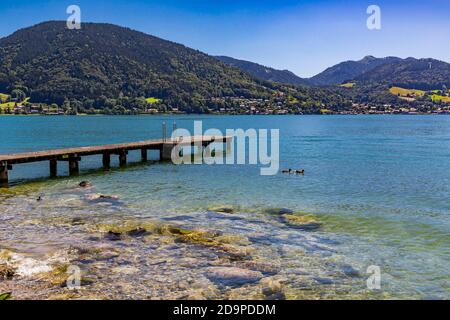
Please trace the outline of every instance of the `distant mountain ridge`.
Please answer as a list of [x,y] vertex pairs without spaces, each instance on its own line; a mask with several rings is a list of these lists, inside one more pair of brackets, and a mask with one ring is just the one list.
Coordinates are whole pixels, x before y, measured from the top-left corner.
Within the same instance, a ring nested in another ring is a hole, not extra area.
[[353,80],[366,85],[377,85],[396,86],[414,89],[433,90],[442,89],[443,85],[450,89],[450,64],[446,62],[429,58],[425,59],[407,58],[383,64],[376,67],[371,70],[360,75]]
[[235,67],[251,75],[256,78],[266,81],[270,81],[277,82],[285,84],[300,85],[309,85],[308,80],[299,77],[292,72],[288,70],[279,70],[252,62],[243,60],[241,60],[226,56],[214,56],[219,60],[227,64]]
[[356,61],[346,61],[328,68],[324,71],[310,78],[302,78],[287,70],[278,70],[247,61],[235,59],[230,57],[220,56],[216,58],[249,74],[258,79],[294,85],[321,86],[334,86],[342,84],[345,82],[359,82],[365,85],[403,86],[409,88],[414,88],[428,90],[440,89],[444,85],[450,88],[450,63],[429,58],[425,59],[407,58],[405,59],[394,57],[377,58],[372,56],[367,56],[360,60]]
[[376,58],[372,56],[367,56],[362,59],[358,61],[346,61],[338,64],[329,68],[315,76],[308,79],[309,82],[314,85],[325,86],[341,84],[345,81],[351,81],[365,73],[368,72],[381,65],[397,62],[402,60],[401,58],[393,57],[380,58]]

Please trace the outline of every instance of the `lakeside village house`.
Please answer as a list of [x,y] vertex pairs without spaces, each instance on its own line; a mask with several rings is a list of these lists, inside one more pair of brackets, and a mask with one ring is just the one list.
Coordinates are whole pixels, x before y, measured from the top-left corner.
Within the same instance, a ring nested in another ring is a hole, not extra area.
[[[386,104],[381,107],[371,106],[365,104],[361,104],[353,103],[351,112],[347,112],[347,114],[404,114],[415,115],[420,113],[417,108],[412,107],[408,108],[396,106],[390,104]],[[434,110],[427,112],[430,114],[450,114],[450,106],[440,106]]]
[[[212,99],[216,102],[224,102],[225,99],[235,102],[236,107],[221,108],[217,110],[210,108],[208,111],[213,114],[237,114],[260,115],[283,115],[291,113],[282,98],[273,100],[263,99],[250,99],[242,97],[223,97]],[[355,114],[407,114],[411,115],[422,114],[417,108],[396,106],[389,104],[385,104],[381,106],[376,106],[358,103],[353,103],[351,110],[342,111],[337,114],[357,115]],[[54,110],[50,111],[50,108],[41,105],[19,102],[15,98],[9,101],[15,103],[14,107],[3,110],[3,112],[15,114],[31,114],[64,115],[63,110]],[[426,112],[430,114],[450,114],[450,105],[440,105],[436,109]],[[156,107],[146,109],[145,113],[152,114],[156,114],[160,112]],[[327,109],[325,105],[322,105],[321,114],[330,114],[337,113]],[[171,108],[170,112],[174,114],[179,114],[184,113],[177,108]]]
[[17,104],[12,111],[15,114],[41,114],[41,108],[37,105],[26,106],[21,104]]

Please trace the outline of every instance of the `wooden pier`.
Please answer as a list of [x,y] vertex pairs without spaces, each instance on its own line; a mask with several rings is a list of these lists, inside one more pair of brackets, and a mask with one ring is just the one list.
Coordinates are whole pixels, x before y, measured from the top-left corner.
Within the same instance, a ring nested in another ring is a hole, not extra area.
[[56,177],[58,162],[64,162],[68,163],[69,173],[71,176],[79,174],[79,162],[82,156],[102,155],[103,159],[102,164],[105,169],[109,169],[112,155],[118,156],[120,166],[123,167],[127,165],[127,157],[128,151],[137,150],[141,150],[141,158],[143,162],[148,161],[148,150],[158,150],[160,155],[160,160],[165,161],[171,160],[171,154],[174,147],[178,145],[187,146],[200,146],[205,147],[212,143],[227,143],[232,141],[232,137],[224,136],[219,137],[207,136],[194,136],[175,139],[165,139],[144,141],[128,143],[62,149],[13,154],[0,155],[0,186],[8,186],[8,171],[12,170],[13,165],[45,161],[49,161],[49,169],[51,177]]

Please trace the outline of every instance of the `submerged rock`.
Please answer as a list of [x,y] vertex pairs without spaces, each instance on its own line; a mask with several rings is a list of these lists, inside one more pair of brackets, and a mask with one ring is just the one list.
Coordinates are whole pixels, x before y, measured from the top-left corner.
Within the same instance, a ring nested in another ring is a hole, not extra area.
[[90,194],[92,195],[87,195],[86,198],[89,201],[95,203],[103,203],[114,204],[118,204],[120,203],[119,199],[120,201],[119,197],[115,196],[99,194]]
[[226,255],[228,259],[234,261],[247,259],[252,248],[248,247],[251,243],[246,237],[240,235],[224,234],[221,232],[215,232],[196,229],[186,229],[178,226],[162,224],[157,222],[128,222],[117,224],[98,224],[93,231],[99,231],[103,233],[105,238],[113,241],[126,240],[126,236],[131,237],[144,237],[148,240],[153,237],[157,238],[159,242],[166,243],[183,243],[202,246],[209,247],[216,251]]
[[[71,273],[69,269],[70,265],[65,263],[63,264],[58,264],[54,265],[51,271],[45,273],[39,274],[39,279],[48,282],[53,285],[63,288],[67,287],[68,283],[71,279]],[[94,281],[85,277],[81,275],[80,282],[80,286],[85,286],[90,285],[94,283]]]
[[119,266],[111,269],[111,270],[113,273],[117,273],[129,275],[138,273],[139,271],[139,269],[135,267],[131,266]]
[[265,213],[273,215],[277,215],[292,214],[294,213],[294,211],[290,209],[286,208],[272,208],[265,210]]
[[209,280],[223,285],[230,286],[241,286],[245,284],[253,283],[257,282],[263,278],[263,274],[261,272],[244,269],[233,267],[213,267],[208,269],[206,276]]
[[96,225],[93,231],[98,231],[106,233],[109,232],[124,234],[131,232],[142,229],[150,233],[155,232],[159,226],[156,222],[146,221],[147,222],[131,221],[125,221],[120,223],[101,223]]
[[105,239],[112,241],[118,241],[122,240],[122,234],[117,232],[109,231],[109,232],[105,234]]
[[306,230],[310,231],[319,229],[321,227],[321,223],[317,221],[315,217],[311,215],[299,215],[289,214],[285,214],[283,215],[282,216],[282,221],[289,226],[304,230]]
[[87,181],[83,181],[79,183],[79,187],[84,188],[89,188],[93,186],[91,182]]
[[284,291],[284,287],[281,281],[273,278],[274,277],[269,277],[261,280],[260,283],[262,287],[262,294],[264,295],[264,299],[269,300],[285,300],[286,296]]
[[333,284],[334,282],[333,280],[329,278],[315,277],[314,278],[314,279],[318,284],[327,285]]
[[53,269],[40,275],[40,279],[50,283],[53,285],[63,287],[65,286],[68,278],[68,273],[67,273],[69,265],[65,264],[61,264],[53,267]]
[[15,276],[16,272],[15,268],[12,267],[5,264],[0,264],[0,280],[10,280]]
[[357,277],[361,276],[360,271],[354,268],[350,265],[345,265],[341,267],[344,274],[350,277]]
[[213,207],[208,209],[208,211],[216,212],[221,213],[225,213],[230,214],[234,213],[234,208],[231,206],[219,206],[217,207]]
[[100,252],[96,253],[93,257],[95,260],[100,261],[107,261],[112,260],[118,257],[119,257],[119,253],[117,251],[111,250],[101,250]]
[[147,235],[150,234],[146,229],[139,227],[138,228],[131,230],[127,232],[127,235],[133,237],[142,237]]
[[81,225],[85,224],[85,221],[80,217],[74,217],[71,222],[71,225],[75,226],[77,225]]
[[174,235],[180,235],[185,236],[190,235],[197,234],[197,235],[205,233],[206,234],[205,232],[195,230],[187,229],[182,229],[184,228],[168,225],[162,225],[164,226],[160,226],[157,230],[158,233],[162,234],[166,234],[168,233]]
[[272,276],[279,273],[281,270],[280,266],[277,266],[269,262],[258,261],[254,260],[249,260],[251,261],[246,261],[239,263],[239,266],[243,267],[243,268],[252,270],[260,272],[265,275],[268,275]]

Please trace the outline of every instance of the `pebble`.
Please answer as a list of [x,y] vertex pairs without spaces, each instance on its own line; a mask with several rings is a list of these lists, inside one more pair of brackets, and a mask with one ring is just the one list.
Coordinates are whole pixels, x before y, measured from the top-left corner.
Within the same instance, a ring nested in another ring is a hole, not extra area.
[[257,282],[263,278],[263,274],[261,272],[244,269],[233,267],[210,267],[207,272],[206,277],[213,282],[229,286],[241,286],[245,284]]

